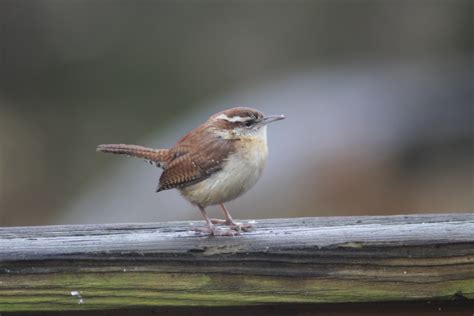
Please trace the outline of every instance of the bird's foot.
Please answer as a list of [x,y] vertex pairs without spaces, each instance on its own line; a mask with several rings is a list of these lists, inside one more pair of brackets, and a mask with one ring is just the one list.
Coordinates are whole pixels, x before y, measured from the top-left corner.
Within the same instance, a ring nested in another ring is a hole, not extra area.
[[214,218],[212,219],[211,220],[212,224],[219,225],[225,225],[229,226],[229,228],[236,231],[241,232],[241,231],[246,232],[250,231],[253,227],[251,224],[246,224],[238,222],[221,219]]
[[211,236],[236,236],[240,235],[240,231],[230,228],[226,229],[220,228],[213,226],[206,226],[204,227],[197,227],[193,229],[195,232],[207,234]]
[[249,231],[254,227],[250,224],[246,224],[238,222],[233,222],[229,224],[227,224],[231,227],[229,228],[241,232],[239,231],[247,232]]
[[227,223],[226,220],[222,219],[214,218],[209,219],[211,220],[212,224],[217,225],[223,225]]

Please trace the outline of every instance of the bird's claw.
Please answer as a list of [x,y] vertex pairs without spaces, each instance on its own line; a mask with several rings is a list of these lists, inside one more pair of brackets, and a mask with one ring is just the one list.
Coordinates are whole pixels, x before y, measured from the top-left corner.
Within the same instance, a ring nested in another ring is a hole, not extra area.
[[246,232],[250,231],[253,227],[251,224],[246,224],[238,222],[230,221],[222,219],[212,218],[214,219],[211,219],[212,224],[219,225],[225,225],[229,226],[229,228],[236,231],[241,232],[241,231]]
[[241,232],[239,231],[247,232],[249,231],[254,227],[250,224],[246,224],[234,222],[233,224],[229,225],[231,229]]
[[226,224],[227,222],[227,221],[223,219],[213,218],[211,219],[210,219],[212,224],[218,225],[222,224]]
[[226,229],[220,228],[213,226],[211,227],[208,226],[204,227],[197,227],[193,229],[195,232],[207,234],[211,236],[236,236],[240,235],[240,231],[230,228]]

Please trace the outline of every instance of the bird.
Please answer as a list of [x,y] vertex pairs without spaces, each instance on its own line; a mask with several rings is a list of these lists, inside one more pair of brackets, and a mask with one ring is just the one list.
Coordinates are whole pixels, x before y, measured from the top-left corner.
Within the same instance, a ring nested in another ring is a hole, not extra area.
[[[198,207],[207,225],[194,229],[199,232],[216,236],[234,236],[252,229],[252,225],[239,223],[234,220],[224,204],[239,197],[253,187],[261,176],[268,157],[267,132],[267,124],[284,119],[284,115],[265,116],[261,111],[248,107],[234,107],[211,115],[205,122],[187,133],[172,147],[168,149],[155,149],[137,145],[121,144],[102,144],[97,146],[97,151],[101,152],[141,158],[163,169],[156,192],[172,189],[178,189],[182,196],[192,204]],[[219,204],[226,219],[210,219],[206,211],[206,207]],[[215,225],[226,225],[225,229]]]

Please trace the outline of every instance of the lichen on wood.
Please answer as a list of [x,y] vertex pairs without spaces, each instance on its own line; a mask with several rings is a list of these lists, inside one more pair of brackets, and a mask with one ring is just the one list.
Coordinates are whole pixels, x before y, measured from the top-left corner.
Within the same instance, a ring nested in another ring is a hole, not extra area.
[[317,303],[433,300],[474,299],[474,214],[445,214],[439,215],[309,218],[258,220],[252,232],[236,237],[210,237],[193,232],[189,222],[134,224],[58,226],[0,228],[0,311],[77,310],[161,306],[245,306],[272,303]]

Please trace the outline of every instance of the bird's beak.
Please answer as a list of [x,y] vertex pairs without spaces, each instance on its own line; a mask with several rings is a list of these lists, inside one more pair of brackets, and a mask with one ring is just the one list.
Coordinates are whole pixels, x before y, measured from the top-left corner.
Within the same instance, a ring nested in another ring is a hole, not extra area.
[[272,122],[285,119],[285,116],[283,115],[271,115],[273,116],[269,116],[265,117],[259,122],[256,124],[260,127],[268,124]]

